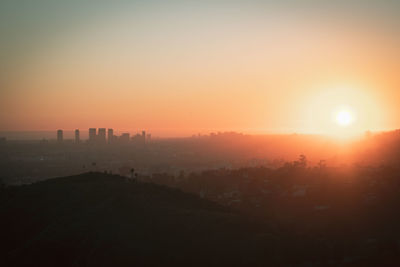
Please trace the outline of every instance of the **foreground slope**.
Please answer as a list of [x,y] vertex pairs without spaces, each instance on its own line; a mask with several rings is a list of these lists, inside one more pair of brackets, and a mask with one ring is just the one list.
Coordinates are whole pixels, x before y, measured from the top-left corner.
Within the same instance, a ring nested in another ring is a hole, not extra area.
[[188,264],[193,265],[213,264],[218,265],[252,265],[273,262],[278,259],[274,258],[272,249],[274,241],[273,235],[269,234],[265,228],[244,220],[216,204],[176,190],[152,184],[128,182],[122,177],[98,173],[88,173],[77,176],[53,179],[25,186],[2,188],[0,204],[1,224],[1,258],[9,265],[31,264],[41,266],[53,266],[146,265]]

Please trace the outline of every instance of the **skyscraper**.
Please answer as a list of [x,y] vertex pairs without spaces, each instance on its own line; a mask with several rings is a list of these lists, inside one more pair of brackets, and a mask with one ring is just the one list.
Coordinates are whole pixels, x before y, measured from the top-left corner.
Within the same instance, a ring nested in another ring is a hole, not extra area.
[[76,129],[75,132],[75,143],[78,143],[76,144],[80,143],[80,133],[79,129]]
[[108,137],[108,142],[109,144],[113,142],[114,135],[113,134],[113,129],[108,129],[108,134],[107,139]]
[[90,143],[94,143],[96,140],[96,128],[89,128],[89,141]]
[[98,131],[98,135],[97,140],[98,138],[99,143],[105,143],[106,141],[106,128],[99,128]]
[[57,142],[62,143],[63,141],[63,130],[57,130]]

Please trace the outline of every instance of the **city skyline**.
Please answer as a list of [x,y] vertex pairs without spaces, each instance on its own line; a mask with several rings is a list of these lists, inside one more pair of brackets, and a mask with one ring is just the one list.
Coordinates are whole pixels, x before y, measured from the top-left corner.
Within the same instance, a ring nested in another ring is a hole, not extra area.
[[[0,4],[2,22],[0,52],[2,58],[0,102],[0,131],[53,130],[60,128],[71,129],[86,129],[94,125],[106,125],[125,130],[132,130],[132,125],[138,125],[162,137],[182,136],[217,131],[233,131],[251,133],[361,134],[367,130],[376,131],[397,129],[400,124],[400,108],[397,102],[400,97],[400,81],[396,71],[400,68],[399,2],[393,1],[300,1],[296,4],[279,1],[205,1],[195,4],[189,1],[107,2],[51,2],[40,0],[34,3],[5,1]],[[332,118],[333,111],[351,118],[351,124],[337,124]]]
[[0,258],[5,266],[298,266],[400,266],[400,215],[400,104],[400,0],[50,0],[0,0],[0,219],[2,228]]
[[[57,142],[61,143],[65,140],[74,140],[74,143],[83,143],[81,142],[104,144],[110,144],[119,140],[130,141],[135,141],[139,136],[144,142],[151,139],[151,134],[146,132],[145,130],[138,131],[131,136],[131,132],[121,131],[116,131],[112,128],[90,128],[86,131],[82,131],[87,133],[87,137],[81,138],[81,129],[76,129],[73,131],[74,135],[68,138],[64,138],[64,132],[69,132],[62,129],[58,129],[55,131],[56,135]],[[47,139],[44,136],[43,139]]]

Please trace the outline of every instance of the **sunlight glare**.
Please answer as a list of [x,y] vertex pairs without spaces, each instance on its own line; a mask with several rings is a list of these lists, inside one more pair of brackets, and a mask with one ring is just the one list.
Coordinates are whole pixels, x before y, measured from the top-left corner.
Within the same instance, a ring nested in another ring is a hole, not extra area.
[[353,121],[353,115],[347,110],[342,110],[338,112],[336,116],[336,122],[341,126],[346,126],[350,125]]

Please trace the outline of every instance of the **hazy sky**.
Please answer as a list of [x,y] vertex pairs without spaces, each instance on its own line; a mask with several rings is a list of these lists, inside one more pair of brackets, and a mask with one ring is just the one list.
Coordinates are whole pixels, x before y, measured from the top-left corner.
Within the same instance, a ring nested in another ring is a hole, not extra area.
[[400,1],[149,1],[108,1],[0,0],[0,130],[43,130],[106,127],[129,130],[147,129],[158,135],[188,135],[192,133],[231,130],[253,133],[270,132],[298,132],[323,133],[334,131],[337,126],[332,121],[332,113],[344,108],[351,110],[356,119],[352,127],[358,131],[394,129],[400,126],[400,39]]

